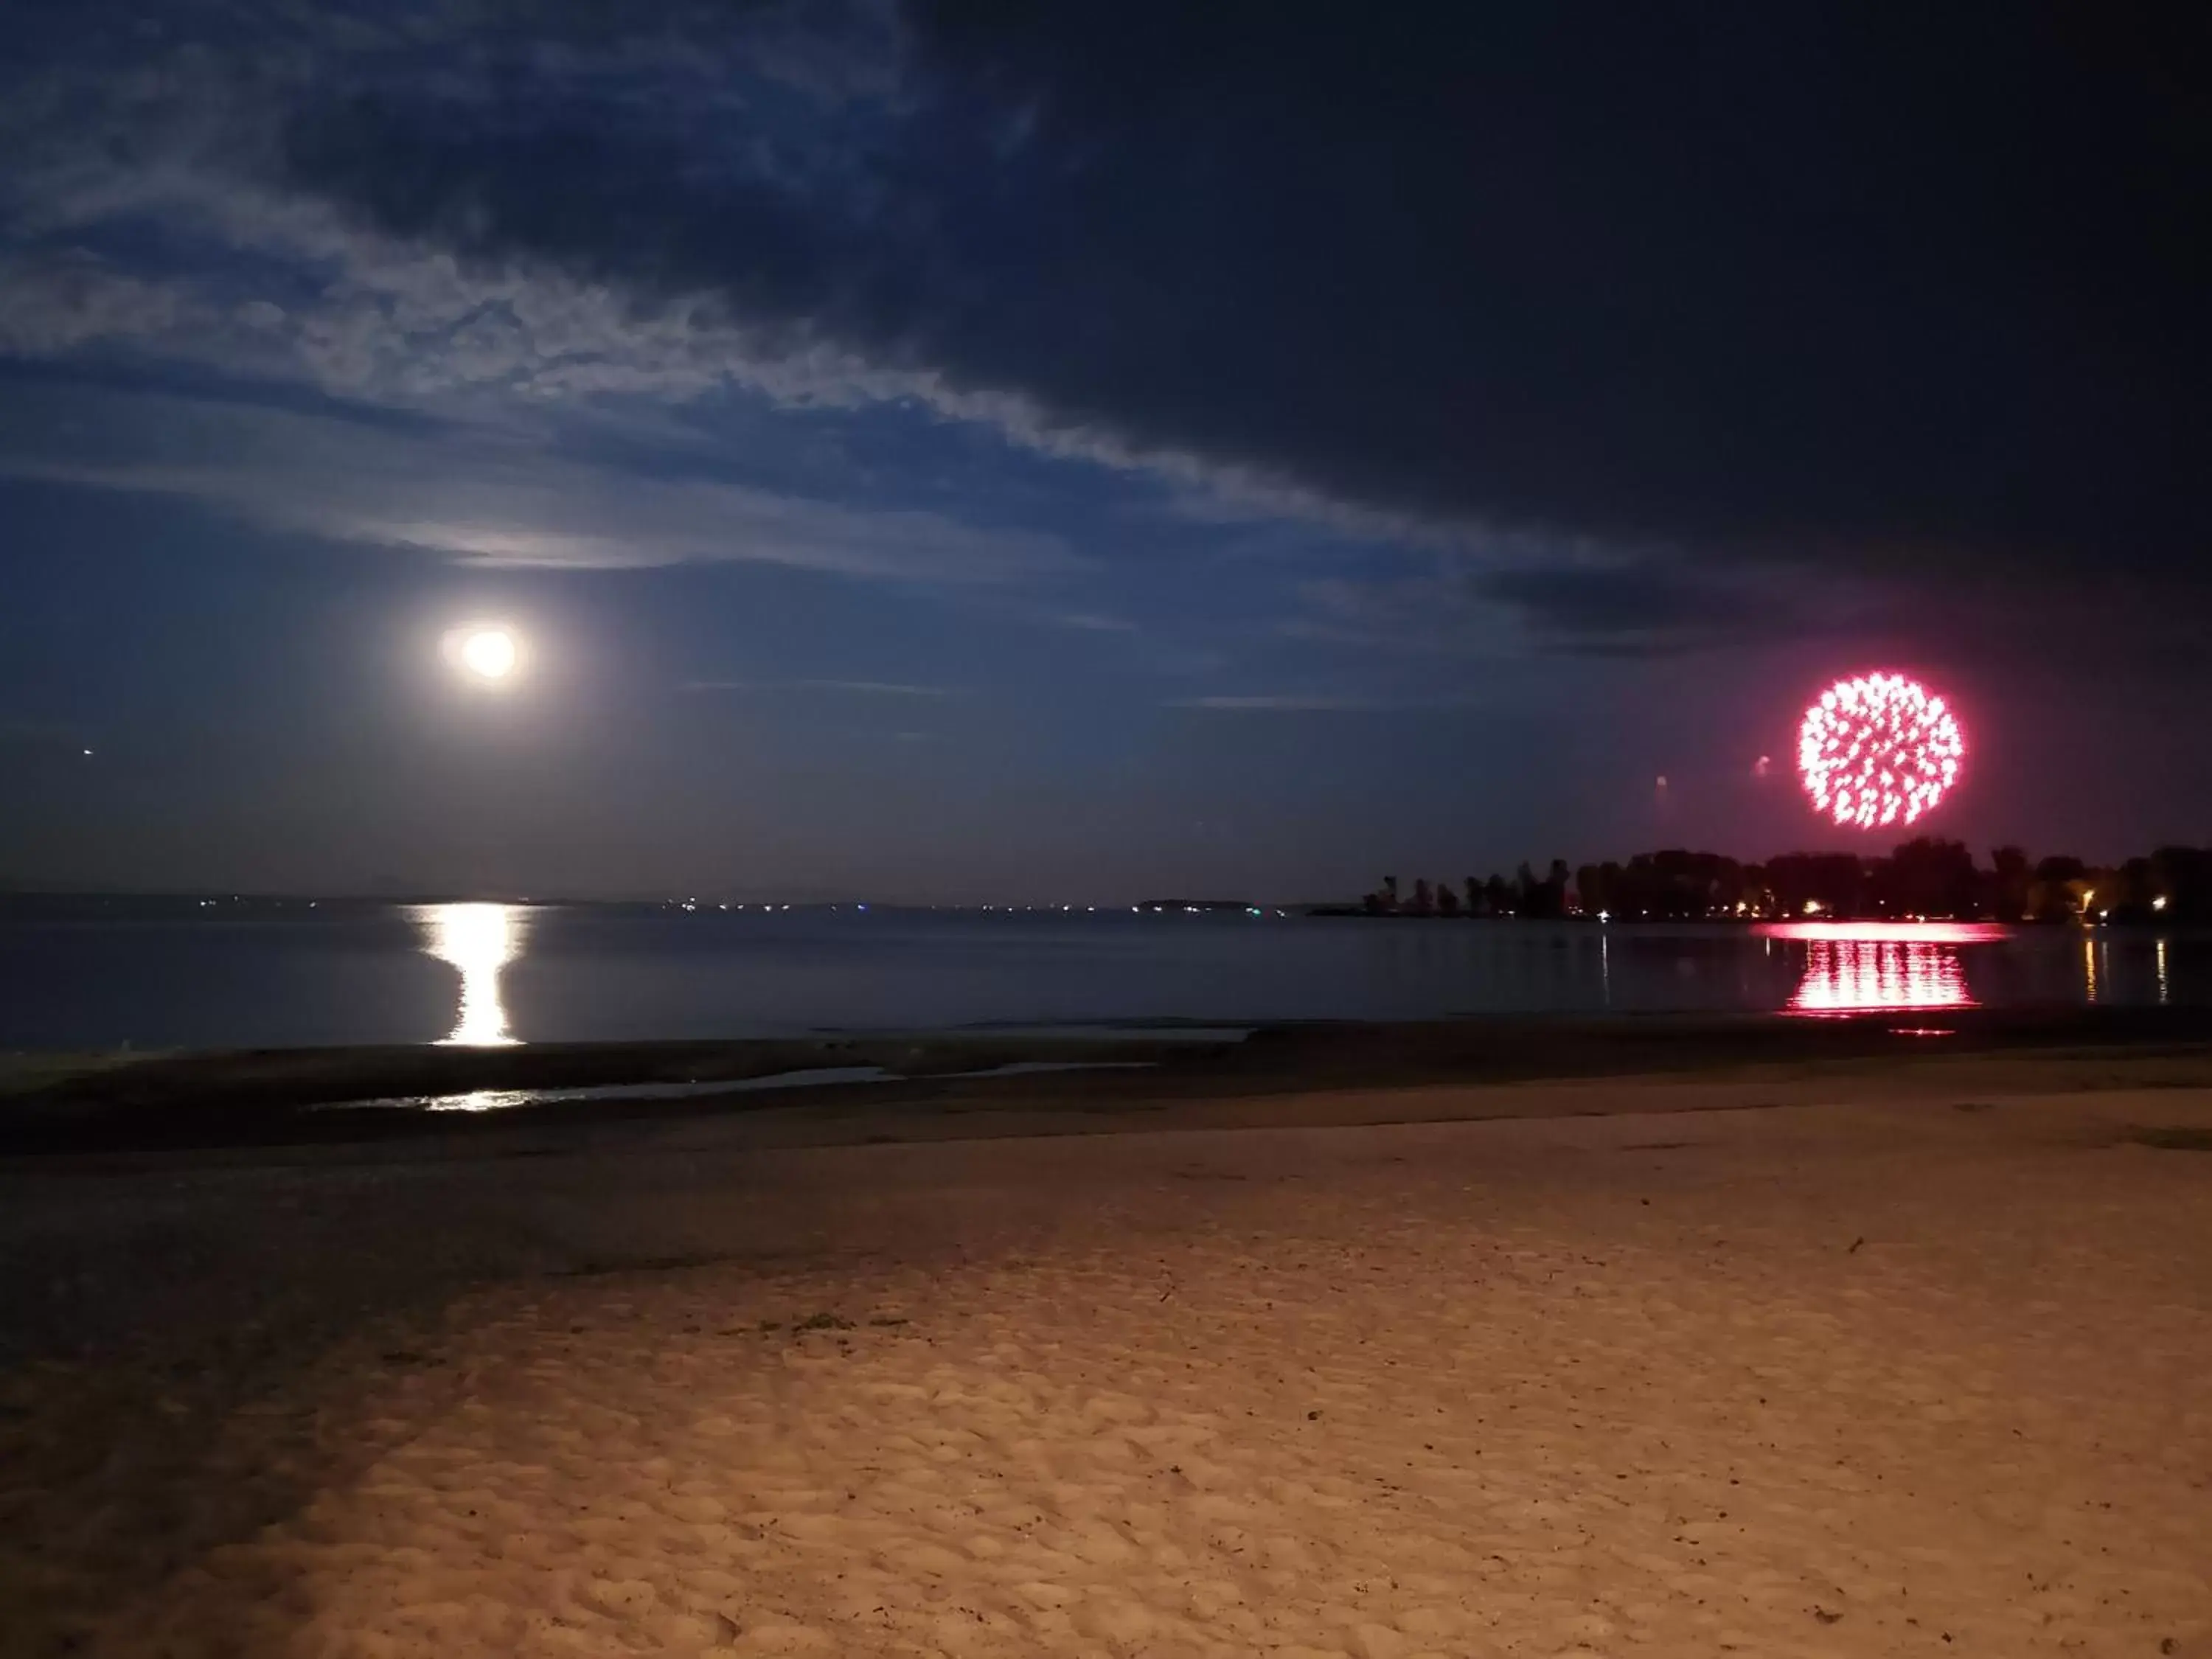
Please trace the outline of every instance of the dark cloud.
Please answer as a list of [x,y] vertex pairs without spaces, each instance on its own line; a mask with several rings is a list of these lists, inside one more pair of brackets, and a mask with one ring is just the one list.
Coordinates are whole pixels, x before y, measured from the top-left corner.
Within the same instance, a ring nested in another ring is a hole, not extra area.
[[[1717,568],[1655,556],[1620,563],[1528,562],[1498,569],[1446,556],[1424,574],[1369,580],[1334,577],[1301,584],[1302,613],[1279,627],[1291,637],[1480,659],[1529,641],[1546,653],[1566,656],[1657,659],[1725,648],[1807,642],[1861,632],[1887,621],[1897,595],[1869,584],[1810,583],[1802,575],[1737,567]],[[1500,617],[1510,617],[1516,628],[1502,632]]]
[[1528,568],[1488,574],[1475,585],[1483,600],[1509,605],[1522,614],[1539,638],[1565,650],[1602,655],[1657,656],[1748,640],[1801,637],[1812,625],[1795,602],[1737,585],[1705,579],[1692,572],[1648,564],[1616,569]]
[[977,392],[1018,393],[1053,421],[1282,477],[1355,503],[1449,519],[1553,526],[1648,542],[1871,564],[2095,568],[2114,577],[2193,572],[2212,526],[2198,482],[2212,270],[2200,224],[2208,179],[2204,30],[2131,8],[1357,8],[1262,4],[1036,7],[943,0],[907,9],[898,89],[707,111],[568,76],[556,98],[522,64],[449,96],[387,90],[303,108],[289,129],[289,178],[392,230],[487,259],[526,255],[645,295],[711,294],[731,314]]

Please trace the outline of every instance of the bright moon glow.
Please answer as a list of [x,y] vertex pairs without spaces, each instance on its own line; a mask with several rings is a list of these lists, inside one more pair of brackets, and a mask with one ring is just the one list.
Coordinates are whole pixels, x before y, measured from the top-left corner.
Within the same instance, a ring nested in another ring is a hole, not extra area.
[[1867,829],[1913,823],[1938,804],[1957,779],[1966,750],[1960,727],[1943,699],[1904,675],[1877,673],[1838,681],[1807,710],[1800,730],[1800,774],[1816,809],[1839,825]]
[[483,678],[495,680],[506,678],[516,665],[517,652],[514,635],[502,629],[483,629],[470,633],[463,641],[459,650],[462,662],[470,672]]

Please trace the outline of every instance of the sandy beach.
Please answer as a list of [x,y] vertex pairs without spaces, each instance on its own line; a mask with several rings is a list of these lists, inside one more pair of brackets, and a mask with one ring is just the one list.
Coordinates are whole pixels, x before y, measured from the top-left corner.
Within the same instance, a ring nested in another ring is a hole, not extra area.
[[406,1142],[1,1163],[0,1653],[208,1655],[2212,1655],[2212,1063],[2160,1054],[1960,1058],[1778,1073],[1589,1079],[1023,1112],[776,1112],[477,1137],[464,1152]]

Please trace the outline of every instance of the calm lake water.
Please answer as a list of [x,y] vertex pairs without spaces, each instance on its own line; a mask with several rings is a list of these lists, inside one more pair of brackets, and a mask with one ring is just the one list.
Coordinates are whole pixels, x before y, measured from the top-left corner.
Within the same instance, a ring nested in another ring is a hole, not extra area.
[[721,1037],[823,1030],[1184,1020],[1229,1024],[1290,1018],[1405,1018],[1481,1012],[1790,1011],[1809,1015],[1986,1005],[2212,1004],[2212,936],[2180,932],[1792,924],[1759,928],[1309,919],[1280,915],[1087,914],[630,907],[422,906],[114,900],[10,902],[0,908],[0,1048],[80,1048]]

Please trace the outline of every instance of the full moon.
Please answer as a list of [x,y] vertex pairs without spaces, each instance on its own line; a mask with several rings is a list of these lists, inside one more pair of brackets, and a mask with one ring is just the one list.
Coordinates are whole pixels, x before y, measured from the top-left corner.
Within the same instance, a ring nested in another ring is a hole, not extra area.
[[518,655],[514,637],[505,629],[487,628],[471,631],[461,641],[459,653],[461,662],[471,673],[487,680],[501,680],[514,671]]

